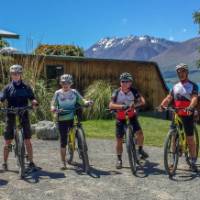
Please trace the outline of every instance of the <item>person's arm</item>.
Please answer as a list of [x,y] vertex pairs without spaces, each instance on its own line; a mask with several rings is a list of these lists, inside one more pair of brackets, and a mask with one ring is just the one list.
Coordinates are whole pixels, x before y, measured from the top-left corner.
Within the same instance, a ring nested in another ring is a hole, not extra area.
[[166,107],[172,102],[173,98],[173,95],[172,97],[171,93],[167,95],[163,100],[160,105],[160,107]]
[[191,99],[190,104],[187,108],[187,111],[189,115],[192,115],[194,111],[194,110],[196,107],[198,103],[198,86],[195,84],[193,88]]
[[111,97],[111,100],[109,104],[109,109],[114,110],[127,109],[130,107],[128,105],[120,104],[115,102],[115,100],[117,97],[116,98],[117,94],[117,90],[115,91],[114,91]]
[[7,87],[5,87],[2,92],[2,95],[0,97],[0,101],[3,102],[7,99]]
[[33,107],[34,108],[36,108],[38,105],[38,101],[36,99],[32,89],[30,86],[27,87],[28,91],[28,95],[29,101],[30,99]]
[[84,106],[82,105],[86,106],[89,106],[93,104],[93,101],[84,99],[80,93],[76,90],[73,91],[75,92],[77,97],[76,102],[78,104]]
[[130,107],[128,105],[120,104],[115,103],[111,100],[109,104],[109,109],[113,110],[112,109],[114,110],[127,109]]
[[189,107],[193,109],[197,106],[198,102],[198,95],[194,95],[191,97],[191,101]]
[[136,97],[136,100],[132,106],[132,108],[136,108],[136,109],[145,105],[146,103],[145,99],[142,95],[138,93]]

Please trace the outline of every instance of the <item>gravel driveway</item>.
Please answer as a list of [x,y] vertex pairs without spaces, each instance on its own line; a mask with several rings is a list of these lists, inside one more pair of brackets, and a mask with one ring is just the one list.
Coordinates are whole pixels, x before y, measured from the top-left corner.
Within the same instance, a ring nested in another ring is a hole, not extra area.
[[[41,168],[35,172],[29,173],[25,180],[19,180],[18,177],[16,164],[14,156],[10,154],[9,165],[9,171],[7,172],[0,171],[0,199],[5,200],[90,200],[98,200],[131,199],[143,200],[141,199],[167,200],[174,199],[178,200],[195,199],[200,199],[199,193],[200,189],[200,175],[189,171],[187,166],[183,160],[179,165],[179,169],[173,180],[170,180],[163,169],[163,152],[162,148],[149,147],[145,149],[150,153],[150,157],[143,170],[139,170],[137,178],[132,175],[128,164],[126,152],[125,151],[123,156],[124,166],[123,170],[115,170],[115,164],[116,158],[114,148],[114,141],[112,140],[88,139],[89,155],[91,166],[91,174],[89,175],[82,172],[80,163],[73,166],[68,166],[68,170],[60,171],[59,141],[45,141],[33,139],[33,143],[35,159],[36,164]],[[0,158],[2,161],[2,152],[0,152]],[[3,143],[1,137],[1,148]]]

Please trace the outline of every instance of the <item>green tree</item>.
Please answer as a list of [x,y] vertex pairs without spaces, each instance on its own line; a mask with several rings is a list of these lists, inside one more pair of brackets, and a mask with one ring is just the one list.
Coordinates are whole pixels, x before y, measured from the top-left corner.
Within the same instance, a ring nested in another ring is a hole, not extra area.
[[9,46],[9,43],[6,41],[0,38],[0,48],[6,47]]
[[[197,10],[194,14],[193,12],[193,18],[195,23],[199,25],[199,35],[200,33],[200,9],[198,12]],[[200,69],[200,60],[199,61],[198,59],[197,64]],[[199,51],[200,53],[200,49],[199,47]]]

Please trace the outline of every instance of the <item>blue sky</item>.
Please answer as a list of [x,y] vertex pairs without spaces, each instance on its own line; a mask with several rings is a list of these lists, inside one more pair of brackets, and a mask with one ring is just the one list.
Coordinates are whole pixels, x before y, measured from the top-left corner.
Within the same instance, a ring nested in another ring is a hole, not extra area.
[[29,51],[39,43],[56,44],[75,44],[86,49],[103,37],[122,37],[132,35],[147,35],[164,38],[177,41],[183,41],[198,36],[198,26],[193,23],[192,13],[200,9],[200,0],[112,0],[31,0],[14,0],[12,1],[1,1],[1,6],[0,29],[16,32],[21,36],[20,40],[8,40],[11,45],[26,52],[27,50]]

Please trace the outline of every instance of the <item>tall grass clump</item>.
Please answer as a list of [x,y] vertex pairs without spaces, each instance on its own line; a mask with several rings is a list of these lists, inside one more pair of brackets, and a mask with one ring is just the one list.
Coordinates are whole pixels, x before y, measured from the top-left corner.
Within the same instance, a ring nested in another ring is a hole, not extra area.
[[112,88],[110,83],[102,80],[100,80],[93,82],[85,91],[85,93],[84,98],[87,99],[93,100],[94,102],[93,106],[90,107],[84,110],[84,117],[87,119],[106,119],[111,118],[111,116],[108,110],[107,111],[108,107],[110,101],[112,92]]

